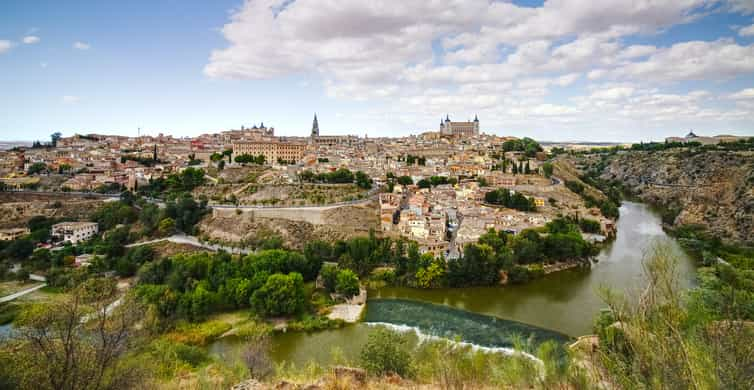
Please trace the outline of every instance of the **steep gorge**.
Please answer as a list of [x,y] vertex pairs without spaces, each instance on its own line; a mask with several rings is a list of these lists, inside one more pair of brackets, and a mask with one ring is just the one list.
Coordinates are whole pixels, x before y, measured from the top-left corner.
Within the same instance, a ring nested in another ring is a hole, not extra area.
[[600,179],[621,182],[625,189],[645,202],[663,208],[665,222],[673,226],[696,224],[704,226],[712,233],[724,241],[754,243],[754,151],[697,151],[685,148],[660,151],[623,151],[603,159]]

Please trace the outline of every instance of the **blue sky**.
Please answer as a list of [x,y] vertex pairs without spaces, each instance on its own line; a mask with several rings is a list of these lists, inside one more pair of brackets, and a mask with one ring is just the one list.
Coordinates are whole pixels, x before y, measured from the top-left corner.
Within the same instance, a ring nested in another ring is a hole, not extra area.
[[348,0],[172,1],[10,1],[0,2],[0,140],[46,139],[51,132],[136,134],[138,128],[147,134],[195,135],[264,122],[275,127],[280,135],[308,135],[313,113],[317,111],[323,133],[396,136],[436,129],[441,115],[464,120],[478,114],[484,131],[501,135],[531,136],[545,140],[638,141],[682,134],[693,128],[696,133],[754,135],[754,1],[680,0],[657,5],[638,5],[632,0],[606,0],[598,4],[584,0],[505,3],[473,0],[439,3]]

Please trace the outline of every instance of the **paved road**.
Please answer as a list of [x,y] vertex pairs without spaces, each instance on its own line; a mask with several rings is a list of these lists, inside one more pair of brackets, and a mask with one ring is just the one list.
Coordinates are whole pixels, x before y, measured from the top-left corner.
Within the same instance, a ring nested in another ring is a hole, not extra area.
[[199,247],[210,250],[216,251],[223,250],[230,253],[250,254],[254,252],[254,250],[243,248],[230,247],[221,245],[204,243],[199,241],[197,237],[183,234],[176,234],[168,237],[125,245],[128,248],[156,243],[166,241],[181,244],[186,244]]
[[46,286],[48,284],[44,283],[43,284],[12,294],[2,297],[0,297],[0,303],[5,303],[38,290]]

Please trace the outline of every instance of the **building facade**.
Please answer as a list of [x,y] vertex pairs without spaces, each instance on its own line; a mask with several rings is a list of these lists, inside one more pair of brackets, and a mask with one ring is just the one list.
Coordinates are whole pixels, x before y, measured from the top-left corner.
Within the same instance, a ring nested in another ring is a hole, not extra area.
[[30,230],[27,228],[11,228],[9,229],[0,229],[0,241],[10,241],[15,240],[21,237],[30,233]]
[[471,137],[479,134],[480,124],[477,115],[473,121],[461,122],[453,122],[450,120],[448,115],[445,120],[441,120],[439,132],[443,136]]
[[264,155],[266,161],[273,162],[280,160],[291,162],[298,162],[302,160],[305,154],[307,145],[302,143],[271,141],[251,141],[245,142],[233,142],[232,147],[234,156],[247,155],[255,156]]
[[98,224],[94,222],[64,222],[53,225],[51,231],[51,235],[59,241],[68,242],[75,244],[79,242],[87,240],[95,236],[98,232]]

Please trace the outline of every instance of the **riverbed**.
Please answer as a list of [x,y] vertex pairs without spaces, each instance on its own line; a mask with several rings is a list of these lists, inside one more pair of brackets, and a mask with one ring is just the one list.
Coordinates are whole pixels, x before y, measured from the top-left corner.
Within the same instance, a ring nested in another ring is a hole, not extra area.
[[[369,291],[366,322],[339,329],[313,333],[284,333],[274,335],[272,357],[278,363],[285,361],[300,367],[310,360],[326,365],[358,360],[358,354],[377,322],[400,329],[412,329],[418,333],[411,337],[419,338],[433,335],[461,339],[482,347],[507,347],[512,334],[525,336],[533,334],[560,340],[591,333],[594,318],[604,306],[599,290],[606,287],[625,294],[636,294],[643,284],[643,260],[655,245],[666,245],[679,258],[678,271],[687,287],[693,284],[695,269],[693,261],[684,254],[676,242],[663,232],[660,217],[644,204],[624,202],[620,208],[616,239],[602,250],[591,269],[574,269],[553,273],[525,285],[476,288],[427,290],[387,287]],[[210,347],[211,352],[229,359],[237,357],[242,346],[240,342],[231,339],[217,342]]]

